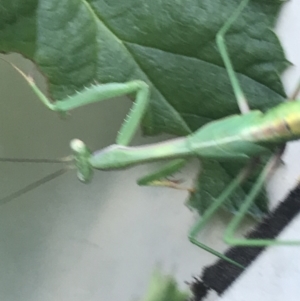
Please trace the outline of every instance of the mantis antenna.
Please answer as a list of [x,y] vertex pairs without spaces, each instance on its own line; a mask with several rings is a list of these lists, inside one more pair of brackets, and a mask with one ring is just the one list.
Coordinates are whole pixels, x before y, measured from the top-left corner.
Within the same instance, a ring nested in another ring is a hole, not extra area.
[[[16,191],[5,197],[0,199],[0,205],[3,205],[19,197],[24,194],[29,192],[46,183],[59,177],[64,174],[68,171],[74,168],[74,166],[67,164],[67,165],[60,169],[54,172],[49,174],[42,178],[34,182],[29,184],[21,189]],[[49,163],[53,164],[58,163],[65,163],[65,164],[73,161],[73,156],[69,156],[61,159],[41,159],[19,158],[0,158],[0,162],[7,163]]]

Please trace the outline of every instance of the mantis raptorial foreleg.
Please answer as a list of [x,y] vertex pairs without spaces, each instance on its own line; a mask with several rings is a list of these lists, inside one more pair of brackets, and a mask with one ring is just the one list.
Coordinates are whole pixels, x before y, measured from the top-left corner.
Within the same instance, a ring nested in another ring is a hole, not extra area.
[[[77,108],[90,104],[117,97],[123,96],[134,93],[136,94],[136,98],[129,112],[118,133],[116,140],[116,144],[121,145],[128,146],[133,138],[144,115],[149,103],[149,87],[145,82],[137,80],[124,83],[111,83],[100,85],[94,85],[72,96],[52,103],[38,87],[30,76],[28,76],[22,71],[14,65],[12,65],[25,79],[31,87],[34,92],[46,107],[53,111],[64,113]],[[177,171],[185,165],[187,161],[186,159],[178,159],[167,163],[164,167],[157,171],[138,180],[138,185],[164,186],[181,189],[178,185],[171,181],[163,179]]]
[[120,145],[129,145],[149,104],[149,87],[145,82],[137,80],[124,83],[111,83],[100,85],[94,85],[70,97],[52,103],[37,86],[32,78],[24,74],[20,69],[13,65],[12,65],[26,80],[34,92],[46,107],[53,111],[64,113],[77,108],[90,104],[117,97],[123,96],[134,93],[136,94],[136,98],[132,108],[128,114],[119,131],[115,142]]

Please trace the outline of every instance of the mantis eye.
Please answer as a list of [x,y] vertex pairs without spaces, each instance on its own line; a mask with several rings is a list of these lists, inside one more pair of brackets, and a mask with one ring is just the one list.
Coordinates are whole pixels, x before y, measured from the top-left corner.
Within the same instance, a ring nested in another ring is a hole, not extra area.
[[73,139],[70,143],[70,147],[71,147],[75,162],[75,165],[77,169],[77,176],[79,180],[85,183],[86,183],[90,182],[93,175],[93,169],[89,161],[89,160],[91,156],[91,152],[87,147],[81,140],[77,139]]

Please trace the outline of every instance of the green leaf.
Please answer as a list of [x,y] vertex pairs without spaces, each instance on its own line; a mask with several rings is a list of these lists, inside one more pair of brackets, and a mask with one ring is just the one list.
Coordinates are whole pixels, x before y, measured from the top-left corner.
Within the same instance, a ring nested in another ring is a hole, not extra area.
[[[74,0],[58,0],[20,1],[3,0],[0,9],[0,51],[5,52],[15,51],[26,55],[37,63],[48,79],[51,93],[55,99],[61,99],[90,84],[96,80],[103,83],[115,81],[122,82],[134,79],[141,79],[149,83],[152,89],[151,105],[144,124],[146,134],[153,134],[163,131],[176,134],[185,134],[198,128],[206,122],[238,112],[235,98],[215,42],[216,33],[241,1],[194,0],[189,2],[172,0],[160,1],[156,0],[152,1],[132,0],[122,1],[113,0],[109,1],[99,0],[90,1]],[[264,110],[279,103],[285,95],[280,81],[279,74],[287,64],[277,38],[271,30],[280,6],[278,1],[251,1],[243,15],[239,18],[226,38],[230,52],[243,87],[253,107]]]
[[[0,8],[0,51],[5,53],[10,52],[18,52],[36,62],[47,79],[51,96],[56,99],[61,99],[93,83],[123,82],[134,79],[139,79],[148,83],[151,88],[151,102],[147,113],[143,121],[144,134],[152,135],[165,132],[177,135],[186,135],[199,128],[206,123],[239,112],[229,79],[215,42],[216,33],[239,4],[241,0],[192,0],[188,1],[172,0],[122,0],[12,0],[2,0]],[[286,97],[280,79],[280,74],[288,65],[277,37],[271,29],[281,6],[282,1],[252,0],[226,36],[227,47],[233,60],[235,70],[252,108],[259,109],[263,111],[280,103]],[[219,176],[225,184],[231,172],[215,165],[216,171],[208,171],[211,177]],[[207,186],[207,190],[215,189]]]

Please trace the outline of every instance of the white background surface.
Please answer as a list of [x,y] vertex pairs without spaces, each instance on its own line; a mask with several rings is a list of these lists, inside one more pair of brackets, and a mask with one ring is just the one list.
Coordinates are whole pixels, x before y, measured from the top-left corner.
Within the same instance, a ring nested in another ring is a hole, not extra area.
[[[199,275],[202,266],[215,262],[215,257],[188,243],[187,232],[195,220],[193,215],[183,204],[187,196],[185,192],[168,189],[138,187],[135,180],[156,165],[151,165],[120,172],[97,172],[93,181],[89,186],[78,182],[73,171],[1,207],[0,214],[0,299],[8,301],[45,301],[62,300],[67,301],[132,300],[143,295],[154,266],[159,262],[165,271],[173,272],[183,288],[185,280],[190,280],[192,275]],[[0,88],[2,99],[0,103],[0,157],[58,158],[69,154],[69,141],[74,138],[81,138],[94,150],[111,144],[130,105],[130,100],[120,99],[76,110],[67,121],[60,120],[57,115],[44,108],[36,99],[22,78],[4,62],[0,62]],[[298,300],[300,293],[299,279],[300,273],[299,248],[280,248],[276,247],[264,253],[221,300],[282,300],[286,297],[289,301]],[[293,90],[300,75],[300,0],[293,0],[286,4],[281,16],[278,31],[288,58],[294,65],[283,77],[288,92]],[[59,168],[58,165],[1,163],[0,168],[0,198]],[[274,203],[283,197],[288,189],[294,186],[297,178],[300,174],[299,153],[299,143],[293,143],[288,149],[284,159],[287,164],[281,167],[272,180],[272,198]],[[214,227],[209,227],[202,236],[202,241],[220,250],[226,249],[220,238],[225,219],[214,221]],[[37,75],[31,64],[13,56],[12,60],[24,71]],[[300,228],[299,219],[284,233],[294,239]],[[166,138],[144,139],[139,134],[133,143],[140,144]],[[194,170],[187,170],[190,178]],[[178,175],[185,178],[185,173]]]

